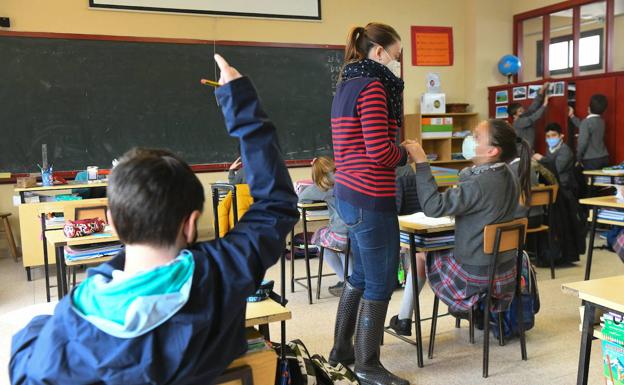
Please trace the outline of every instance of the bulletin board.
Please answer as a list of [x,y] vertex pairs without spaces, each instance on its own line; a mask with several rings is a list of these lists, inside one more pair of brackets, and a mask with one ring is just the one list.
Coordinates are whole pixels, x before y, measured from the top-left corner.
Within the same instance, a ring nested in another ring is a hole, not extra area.
[[411,26],[412,52],[412,65],[417,66],[452,66],[454,57],[453,52],[453,42],[452,27],[447,27]]

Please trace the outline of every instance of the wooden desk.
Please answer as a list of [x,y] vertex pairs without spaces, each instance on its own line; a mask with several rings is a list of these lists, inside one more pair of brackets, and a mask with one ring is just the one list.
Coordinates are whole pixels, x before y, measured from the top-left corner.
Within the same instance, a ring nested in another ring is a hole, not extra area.
[[[64,247],[67,245],[72,246],[93,244],[110,242],[114,242],[119,240],[116,234],[108,233],[100,233],[95,235],[72,238],[66,238],[62,231],[57,231],[47,235],[47,242],[54,248],[56,260],[58,298],[61,298],[69,292],[67,280],[66,267],[70,266],[101,263],[109,260],[113,257],[101,257],[89,259],[85,259],[78,261],[65,261],[64,252]],[[48,271],[48,260],[44,261],[46,274]]]
[[417,280],[418,274],[416,256],[416,252],[423,252],[452,249],[454,245],[441,246],[432,248],[424,247],[417,247],[415,240],[415,235],[432,235],[443,232],[454,231],[455,226],[446,224],[442,225],[427,225],[415,222],[409,220],[409,216],[400,216],[399,221],[400,231],[408,233],[409,239],[409,243],[400,242],[402,246],[409,247],[410,264],[410,268],[412,272],[412,283],[414,303],[414,312],[416,336],[414,341],[395,333],[387,327],[384,331],[398,338],[415,345],[417,350],[417,363],[419,367],[423,367],[422,335],[419,296]]
[[28,192],[58,191],[66,190],[90,188],[107,187],[107,180],[95,180],[91,182],[82,182],[70,181],[66,184],[49,186],[39,186],[24,188],[19,188],[17,187],[13,190],[19,194],[21,199],[21,203],[25,203],[25,193]]
[[[611,186],[624,185],[621,181],[624,176],[624,170],[620,172],[618,171],[610,172],[608,173],[601,170],[586,170],[588,171],[583,171],[583,175],[587,176],[588,178],[590,189],[594,186]],[[596,177],[610,177],[610,183],[595,183]]]
[[[291,293],[294,293],[295,283],[300,285],[308,291],[309,304],[313,303],[312,295],[311,280],[308,245],[309,241],[307,234],[307,226],[308,222],[324,221],[329,220],[329,216],[327,215],[308,217],[308,211],[328,210],[328,205],[324,202],[320,202],[306,203],[298,202],[297,207],[300,212],[300,218],[302,221],[303,227],[304,249],[304,254],[306,269],[306,277],[295,277],[294,269],[295,265],[294,260],[294,227],[291,233]],[[298,282],[303,279],[307,279],[307,285]],[[326,274],[327,276],[332,274]]]
[[[586,385],[588,380],[589,363],[591,352],[591,343],[594,336],[594,325],[593,325],[595,314],[597,308],[618,313],[624,316],[624,292],[621,287],[624,287],[624,276],[617,276],[607,278],[581,281],[562,285],[562,291],[569,294],[574,295],[583,300],[584,304],[584,308],[578,370],[577,379],[577,385]],[[599,338],[603,335],[597,333]]]
[[598,210],[601,208],[606,208],[624,211],[624,203],[618,201],[615,196],[602,196],[604,197],[599,197],[580,199],[579,202],[584,205],[589,206],[590,210],[592,210],[590,216],[591,223],[590,228],[590,239],[588,247],[585,274],[584,279],[586,280],[590,279],[591,266],[592,262],[596,225],[597,223],[613,225],[624,226],[624,222],[613,221],[611,220],[598,219]]

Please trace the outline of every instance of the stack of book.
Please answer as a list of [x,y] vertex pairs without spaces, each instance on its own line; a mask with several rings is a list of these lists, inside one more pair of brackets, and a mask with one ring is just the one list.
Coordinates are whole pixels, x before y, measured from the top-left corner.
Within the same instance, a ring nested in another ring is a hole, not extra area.
[[609,312],[604,314],[601,318],[601,322],[603,339],[602,343],[603,363],[603,373],[607,380],[607,384],[620,385],[624,384],[624,323],[621,315]]
[[246,329],[247,349],[247,353],[258,352],[267,350],[271,349],[271,345],[265,339],[256,329],[250,327]]
[[[328,217],[329,213],[328,209],[323,209],[315,210],[317,209],[312,210],[308,209],[306,211],[306,219],[308,220],[312,220],[316,218],[323,217]],[[302,209],[299,209],[300,215],[302,214]]]
[[90,245],[65,246],[64,251],[66,260],[71,261],[76,261],[85,260],[109,256],[113,256],[119,252],[124,246],[118,242],[108,242],[106,243],[101,243]]
[[613,210],[605,209],[602,209],[598,210],[598,219],[601,219],[613,221],[619,221],[624,222],[624,211]]
[[435,180],[438,185],[450,185],[457,184],[459,179],[458,178],[458,170],[455,169],[432,166],[431,170]]
[[[454,244],[454,234],[453,230],[448,232],[442,232],[424,236],[423,235],[415,234],[415,243],[417,247],[436,248],[436,247],[451,246]],[[409,244],[409,233],[401,231],[400,236],[400,240],[402,243]]]

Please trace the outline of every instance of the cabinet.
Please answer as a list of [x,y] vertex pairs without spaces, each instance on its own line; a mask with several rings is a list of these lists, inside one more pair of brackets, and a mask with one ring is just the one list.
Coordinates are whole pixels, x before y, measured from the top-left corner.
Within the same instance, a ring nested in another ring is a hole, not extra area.
[[[411,114],[405,115],[405,137],[418,140],[427,154],[437,154],[437,158],[429,163],[433,165],[443,167],[460,169],[470,164],[470,160],[460,159],[454,159],[453,154],[458,154],[462,152],[462,145],[464,137],[454,136],[461,131],[472,131],[478,123],[478,113],[474,112],[467,112],[465,113],[416,114]],[[432,118],[452,118],[452,131],[449,137],[423,137],[423,123]]]

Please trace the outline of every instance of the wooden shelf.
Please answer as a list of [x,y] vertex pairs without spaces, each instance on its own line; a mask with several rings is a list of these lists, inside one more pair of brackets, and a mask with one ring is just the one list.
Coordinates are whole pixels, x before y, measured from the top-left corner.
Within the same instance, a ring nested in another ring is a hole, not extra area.
[[447,140],[452,138],[450,137],[438,137],[436,138],[423,138],[420,140],[425,141],[443,140]]
[[451,139],[458,140],[462,140],[466,138],[464,137],[452,137]]

